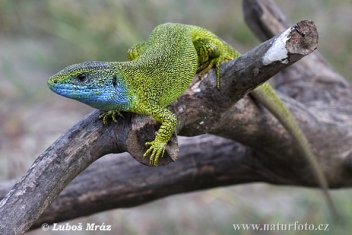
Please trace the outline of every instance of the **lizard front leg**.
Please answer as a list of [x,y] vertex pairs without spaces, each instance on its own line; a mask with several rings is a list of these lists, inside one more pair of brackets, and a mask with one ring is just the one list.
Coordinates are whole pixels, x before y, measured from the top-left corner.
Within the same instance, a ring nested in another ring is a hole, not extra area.
[[177,119],[175,115],[170,111],[166,108],[156,105],[148,105],[145,109],[143,113],[154,118],[154,119],[162,123],[158,131],[154,140],[144,144],[149,147],[145,153],[144,157],[150,156],[150,165],[157,166],[158,160],[161,157],[163,157],[166,147],[166,146],[170,139],[175,129],[177,123]]
[[98,118],[102,120],[104,125],[108,126],[109,125],[111,121],[116,122],[118,117],[123,117],[123,116],[119,110],[110,110],[106,111],[101,111],[101,113]]

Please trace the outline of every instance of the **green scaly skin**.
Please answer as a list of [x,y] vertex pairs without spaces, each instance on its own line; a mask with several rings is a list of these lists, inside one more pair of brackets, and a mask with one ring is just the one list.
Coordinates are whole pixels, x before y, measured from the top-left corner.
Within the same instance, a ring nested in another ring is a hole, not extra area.
[[[48,82],[50,88],[56,93],[82,102],[104,111],[101,117],[106,125],[109,119],[116,120],[121,111],[133,112],[138,114],[150,116],[161,123],[160,127],[154,140],[145,143],[148,148],[144,156],[150,155],[150,164],[156,166],[159,158],[164,155],[165,148],[175,129],[177,120],[175,115],[165,107],[170,104],[185,91],[192,81],[195,74],[199,73],[200,77],[215,67],[217,76],[217,87],[220,88],[220,63],[237,58],[240,54],[234,49],[214,34],[203,28],[195,26],[171,23],[167,23],[158,26],[154,29],[147,41],[136,44],[128,52],[129,61],[123,62],[87,62],[69,66],[50,78]],[[275,115],[295,140],[301,151],[310,163],[319,182],[331,206],[332,202],[327,190],[328,186],[306,138],[298,127],[293,117],[268,83],[264,83],[251,93]]]

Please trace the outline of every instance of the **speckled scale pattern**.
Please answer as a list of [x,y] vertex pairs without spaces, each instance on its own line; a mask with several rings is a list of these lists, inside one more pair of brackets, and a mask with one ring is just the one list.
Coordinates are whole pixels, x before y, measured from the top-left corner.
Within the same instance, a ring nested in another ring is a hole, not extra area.
[[165,107],[170,104],[186,90],[197,71],[204,73],[213,67],[217,69],[218,87],[220,87],[220,63],[240,55],[227,44],[212,33],[200,27],[174,23],[167,23],[158,26],[153,30],[148,40],[137,44],[129,50],[128,56],[130,60],[125,62],[86,62],[69,66],[50,78],[48,82],[49,87],[55,92],[66,97],[75,99],[99,109],[104,110],[128,111],[150,116],[162,123],[153,141],[145,143],[149,147],[144,156],[150,155],[150,165],[157,165],[158,158],[163,156],[166,145],[175,129],[177,120],[175,115]]
[[197,54],[192,42],[189,29],[177,24],[164,24],[156,27],[151,34],[147,41],[134,47],[129,51],[134,51],[134,56],[133,61],[121,63],[116,63],[116,65],[126,79],[127,84],[129,84],[131,88],[138,98],[137,106],[140,103],[153,103],[165,107],[175,100],[179,96],[183,93],[190,83],[197,70]]

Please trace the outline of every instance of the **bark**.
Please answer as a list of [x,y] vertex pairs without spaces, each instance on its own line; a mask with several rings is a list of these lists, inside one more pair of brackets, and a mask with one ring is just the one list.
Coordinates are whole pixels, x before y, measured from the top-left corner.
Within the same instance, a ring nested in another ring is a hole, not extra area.
[[[96,162],[77,178],[54,200],[70,181],[93,162],[107,153],[115,153],[130,152],[136,160],[144,164],[149,164],[142,156],[145,150],[144,142],[154,138],[154,133],[159,125],[149,118],[128,114],[117,122],[105,128],[97,118],[99,112],[94,112],[73,127],[37,158],[24,177],[17,182],[6,196],[3,194],[9,190],[9,183],[0,185],[0,196],[4,197],[0,204],[0,234],[17,234],[45,222],[61,221],[113,208],[134,206],[173,194],[224,185],[261,181],[277,184],[311,186],[316,186],[312,173],[303,156],[300,156],[283,128],[271,115],[252,100],[247,93],[280,71],[281,75],[277,79],[280,96],[294,115],[310,141],[331,187],[346,187],[351,185],[352,131],[352,116],[351,88],[343,78],[332,71],[319,54],[315,53],[307,57],[304,62],[289,66],[316,49],[318,37],[314,24],[309,21],[301,21],[284,33],[289,35],[283,38],[282,33],[258,46],[236,60],[222,64],[222,82],[220,91],[215,88],[215,75],[213,70],[201,81],[196,80],[185,93],[170,107],[178,117],[178,132],[183,135],[193,136],[209,133],[228,138],[201,136],[181,143],[179,158],[175,163],[167,165],[178,154],[177,142],[175,136],[168,148],[171,158],[164,157],[157,168],[146,167],[132,160],[124,153],[108,159]],[[259,26],[257,30],[267,37],[277,33],[278,27],[272,23],[279,14],[271,1],[243,1],[247,22],[251,17]],[[281,40],[284,44],[279,61],[269,60],[267,52]],[[276,20],[280,24],[284,20]],[[240,141],[243,145],[232,141]]]

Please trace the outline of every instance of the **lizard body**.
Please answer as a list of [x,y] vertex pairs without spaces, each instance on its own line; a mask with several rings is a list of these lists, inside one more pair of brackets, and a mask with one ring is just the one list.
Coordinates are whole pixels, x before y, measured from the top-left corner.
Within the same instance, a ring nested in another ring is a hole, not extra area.
[[[90,61],[72,65],[65,68],[50,78],[48,82],[49,88],[60,95],[80,101],[105,112],[101,115],[105,124],[110,116],[114,121],[121,111],[127,111],[149,116],[162,123],[154,140],[145,144],[150,146],[144,156],[150,155],[151,165],[156,165],[159,157],[163,156],[166,145],[175,129],[177,120],[175,115],[165,107],[170,104],[185,91],[191,82],[197,71],[203,74],[213,67],[219,68],[221,62],[237,57],[238,53],[212,33],[200,27],[180,24],[168,23],[157,26],[154,30],[147,41],[137,44],[129,50],[128,56],[131,61],[121,62],[112,62]],[[219,69],[217,69],[218,85],[220,76]]]
[[[50,78],[48,84],[53,91],[63,96],[80,101],[105,112],[101,115],[105,124],[110,116],[114,121],[121,110],[149,116],[162,123],[154,140],[145,144],[149,146],[144,156],[150,155],[150,165],[157,165],[158,158],[163,156],[167,144],[175,130],[177,120],[175,115],[165,107],[170,104],[187,89],[197,71],[201,76],[215,66],[217,77],[217,87],[220,88],[220,63],[237,58],[240,54],[225,42],[209,31],[200,27],[173,23],[167,23],[158,26],[153,30],[147,41],[139,43],[130,49],[128,55],[130,61],[122,62],[106,62],[92,61],[68,66]],[[332,206],[332,201],[327,191],[328,187],[324,176],[317,162],[306,138],[285,106],[273,89],[268,83],[264,83],[250,93],[258,100],[280,121],[293,138],[301,151],[311,165],[315,175],[326,196],[328,203]]]

